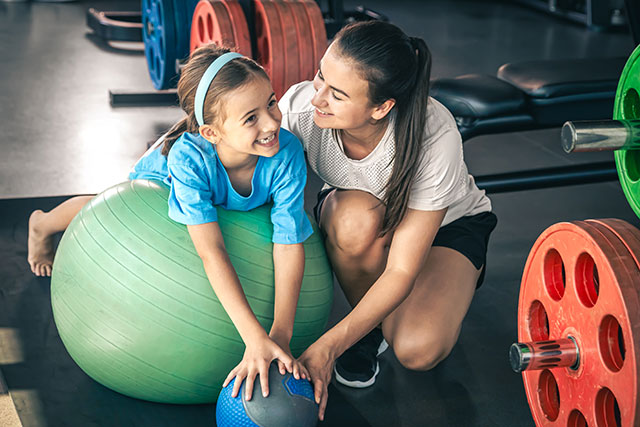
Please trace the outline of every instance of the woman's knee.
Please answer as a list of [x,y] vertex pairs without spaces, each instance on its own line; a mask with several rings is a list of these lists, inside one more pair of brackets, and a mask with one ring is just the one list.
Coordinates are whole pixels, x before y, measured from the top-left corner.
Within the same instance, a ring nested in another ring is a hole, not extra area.
[[378,238],[381,222],[381,215],[379,209],[373,208],[370,200],[371,196],[362,197],[358,196],[346,198],[338,194],[326,205],[328,217],[326,223],[325,230],[329,244],[342,252],[345,256],[357,257],[365,254],[374,244]]
[[438,337],[415,337],[413,340],[410,336],[405,338],[395,339],[392,346],[397,359],[407,369],[418,371],[428,371],[435,367],[449,355],[455,342],[449,339]]

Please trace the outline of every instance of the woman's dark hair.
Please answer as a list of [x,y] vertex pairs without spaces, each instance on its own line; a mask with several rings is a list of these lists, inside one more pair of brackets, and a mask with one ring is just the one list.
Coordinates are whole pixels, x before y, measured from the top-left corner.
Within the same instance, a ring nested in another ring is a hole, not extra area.
[[391,175],[386,187],[382,202],[387,205],[380,235],[384,234],[395,229],[403,218],[406,212],[412,183],[420,163],[420,152],[425,130],[431,66],[431,54],[426,44],[422,39],[407,36],[401,29],[392,24],[380,21],[357,22],[342,28],[336,35],[333,44],[338,54],[351,61],[369,86],[369,100],[372,105],[379,105],[390,99],[394,99],[396,112],[395,133],[395,156]]
[[[182,69],[177,89],[180,105],[187,116],[175,124],[166,134],[161,154],[167,156],[174,142],[185,132],[198,133],[199,127],[194,112],[195,94],[199,83],[203,75],[211,63],[221,55],[230,51],[212,43],[203,46],[193,51],[188,61]],[[268,76],[260,65],[248,58],[238,58],[232,60],[221,68],[211,83],[205,98],[204,113],[204,122],[208,124],[215,123],[221,124],[225,120],[224,109],[221,109],[220,101],[226,93],[242,86],[255,78],[260,77],[268,80]]]

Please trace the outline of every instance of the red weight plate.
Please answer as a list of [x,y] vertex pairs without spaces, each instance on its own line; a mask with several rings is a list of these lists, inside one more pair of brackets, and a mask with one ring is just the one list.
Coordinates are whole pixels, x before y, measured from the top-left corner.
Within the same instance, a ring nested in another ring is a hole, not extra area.
[[220,39],[212,40],[219,45],[230,49],[235,50],[237,47],[230,16],[222,0],[216,0],[212,1],[210,0],[214,10],[220,35]]
[[191,31],[190,48],[191,52],[202,45],[213,42],[220,46],[231,48],[235,48],[236,44],[230,18],[226,8],[220,0],[201,0],[197,5],[193,15]]
[[226,7],[230,17],[236,45],[238,52],[250,58],[252,58],[251,40],[245,15],[240,4],[234,0],[224,0],[223,2]]
[[587,220],[587,222],[597,222],[609,228],[625,245],[638,266],[640,269],[640,230],[627,222],[620,219],[608,218],[604,219]]
[[312,80],[319,64],[315,62],[314,53],[314,41],[307,15],[305,6],[298,0],[290,0],[288,4],[295,18],[294,22],[297,30],[299,53],[299,77],[300,81],[308,80]]
[[281,97],[287,88],[285,86],[285,77],[284,38],[278,12],[275,5],[270,0],[255,0],[255,22],[256,44],[257,50],[256,55],[256,59],[265,69],[271,80],[277,98]]
[[292,85],[301,81],[299,75],[299,51],[297,29],[295,22],[295,17],[288,3],[282,1],[274,0],[273,4],[278,12],[280,20],[281,28],[283,29],[284,55],[285,60],[284,67],[285,76],[284,77],[284,86],[285,92]]
[[[640,402],[638,398],[638,363],[640,359],[637,349],[640,342],[640,298],[635,284],[640,283],[640,269],[635,258],[631,253],[631,248],[639,249],[632,233],[639,231],[622,220],[613,220],[617,227],[624,228],[625,232],[617,233],[607,225],[611,220],[589,220],[574,222],[593,236],[596,232],[610,243],[622,268],[627,271],[633,284],[625,287],[624,282],[620,283],[620,290],[623,306],[619,312],[606,314],[601,318],[596,351],[605,367],[599,372],[603,375],[598,383],[601,387],[598,393],[601,397],[596,397],[594,410],[599,425],[616,425],[618,416],[622,425],[637,425],[640,420]],[[626,364],[630,364],[635,388],[627,388],[615,378]]]
[[213,36],[213,22],[211,17],[215,14],[209,0],[202,0],[197,3],[193,16],[191,25],[190,48],[190,52],[192,52],[197,48],[210,41]]
[[[524,371],[523,378],[527,397],[536,425],[565,425],[579,413],[584,417],[589,425],[602,425],[597,423],[616,416],[615,403],[619,406],[622,425],[631,425],[636,416],[636,397],[638,393],[637,363],[638,357],[633,338],[638,334],[632,329],[626,303],[629,291],[638,279],[638,267],[630,262],[627,248],[616,240],[614,234],[597,228],[587,222],[556,224],[545,230],[535,243],[528,257],[521,284],[518,313],[518,333],[520,342],[574,337],[580,349],[580,367],[575,371],[565,368],[540,371]],[[625,344],[624,349],[616,345],[620,334]]]
[[314,58],[313,62],[315,67],[317,67],[328,46],[326,30],[322,13],[317,3],[313,0],[300,0],[305,7],[313,39]]

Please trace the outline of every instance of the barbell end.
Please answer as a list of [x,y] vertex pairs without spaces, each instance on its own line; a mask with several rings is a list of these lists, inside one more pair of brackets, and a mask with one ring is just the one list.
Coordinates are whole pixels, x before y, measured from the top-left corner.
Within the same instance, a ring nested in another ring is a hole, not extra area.
[[568,121],[564,123],[561,132],[561,143],[564,151],[568,153],[575,152],[583,152],[615,150],[622,149],[626,150],[631,149],[640,149],[640,127],[637,120],[597,120],[593,121]]
[[561,141],[563,150],[567,153],[570,153],[574,151],[576,145],[576,141],[577,135],[575,126],[572,121],[568,121],[563,124],[561,132]]
[[509,358],[512,369],[516,372],[521,372],[527,370],[533,370],[550,369],[564,367],[575,370],[578,369],[580,361],[580,352],[577,341],[573,337],[569,337],[549,340],[526,342],[520,342],[512,344],[509,351]]
[[519,373],[527,369],[530,360],[530,356],[531,350],[526,344],[522,343],[514,343],[510,346],[509,353],[509,358],[511,367],[514,372]]

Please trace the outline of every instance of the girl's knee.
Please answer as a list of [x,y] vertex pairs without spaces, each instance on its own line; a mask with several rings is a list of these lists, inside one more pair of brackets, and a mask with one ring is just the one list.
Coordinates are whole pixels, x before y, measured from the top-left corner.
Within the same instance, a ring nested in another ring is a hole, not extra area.
[[406,338],[394,339],[393,346],[394,352],[399,362],[407,369],[418,371],[428,371],[435,367],[449,355],[455,343],[450,343],[445,339],[439,339],[435,337],[423,337],[422,339],[407,337]]

